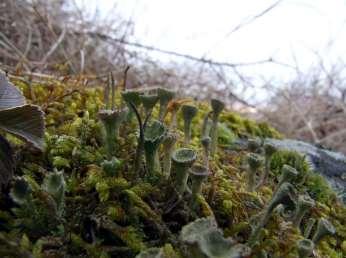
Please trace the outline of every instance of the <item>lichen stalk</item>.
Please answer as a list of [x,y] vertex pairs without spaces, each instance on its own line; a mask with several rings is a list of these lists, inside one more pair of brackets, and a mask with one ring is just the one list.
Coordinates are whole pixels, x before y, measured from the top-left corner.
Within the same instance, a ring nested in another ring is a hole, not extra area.
[[310,257],[313,252],[315,244],[314,246],[314,242],[309,239],[303,239],[298,241],[298,254],[299,258],[306,258]]
[[277,150],[275,146],[273,144],[269,143],[265,143],[264,146],[264,151],[265,161],[264,168],[265,168],[259,183],[259,186],[261,186],[265,184],[269,175],[270,171],[270,167],[271,161],[273,155]]
[[160,164],[158,158],[158,153],[157,153],[159,146],[163,140],[166,134],[166,129],[164,125],[160,122],[156,120],[149,125],[145,128],[144,133],[144,144],[145,156],[147,168],[148,171],[150,176],[152,176],[160,174]]
[[185,144],[189,144],[190,143],[191,135],[191,126],[192,120],[196,115],[198,110],[196,107],[189,105],[183,105],[181,109],[183,115],[184,125],[184,142]]
[[315,204],[314,200],[312,199],[307,195],[300,195],[298,198],[297,206],[295,215],[293,219],[293,226],[298,227],[298,229],[304,216],[308,211],[308,210],[312,208]]
[[187,184],[189,173],[188,171],[195,161],[197,157],[196,153],[194,150],[186,148],[181,148],[176,150],[175,150],[172,155],[172,162],[173,166],[172,167],[173,173],[170,175],[174,177],[174,179],[175,189],[180,196],[185,192]]
[[250,246],[254,246],[259,239],[261,231],[264,228],[268,221],[274,209],[280,204],[284,204],[287,202],[293,202],[295,193],[295,190],[293,186],[289,183],[283,183],[273,197],[264,211],[264,212],[259,221],[259,222],[254,228],[252,232],[248,241],[248,242]]
[[253,153],[249,153],[247,156],[248,169],[247,172],[247,190],[251,192],[255,190],[256,184],[256,174],[258,170],[261,165],[261,160],[258,155],[257,155]]
[[105,130],[105,142],[107,155],[108,159],[112,159],[110,158],[115,154],[117,138],[119,133],[119,129],[121,124],[122,123],[127,112],[124,110],[117,111],[111,110],[102,110],[100,111],[99,112],[99,117],[102,122],[103,126]]
[[303,235],[305,238],[309,238],[311,234],[312,229],[316,222],[316,219],[312,218],[309,218],[306,224],[306,225]]
[[202,185],[209,175],[210,174],[208,168],[204,166],[199,165],[195,165],[190,169],[189,174],[190,172],[190,177],[192,180],[192,184],[191,188],[192,194],[192,200],[191,198],[192,207],[196,207],[197,205],[197,197],[200,193],[201,194],[202,189]]
[[216,153],[218,136],[218,132],[217,127],[218,129],[218,122],[219,116],[222,111],[224,108],[224,103],[218,100],[214,99],[211,100],[211,105],[213,110],[212,115],[212,123],[210,131],[211,141],[211,148],[210,153],[211,157],[214,157],[215,153]]
[[203,162],[205,167],[209,168],[209,162],[210,150],[211,138],[209,136],[205,136],[207,137],[202,138],[201,142],[203,149]]
[[170,175],[171,167],[171,157],[174,150],[174,147],[176,142],[178,138],[178,135],[175,133],[169,132],[163,141],[163,174],[166,179],[168,179]]
[[334,235],[336,231],[334,226],[332,225],[330,221],[324,218],[321,218],[318,222],[316,231],[312,239],[312,242],[313,240],[314,244],[318,244],[324,237],[330,235]]

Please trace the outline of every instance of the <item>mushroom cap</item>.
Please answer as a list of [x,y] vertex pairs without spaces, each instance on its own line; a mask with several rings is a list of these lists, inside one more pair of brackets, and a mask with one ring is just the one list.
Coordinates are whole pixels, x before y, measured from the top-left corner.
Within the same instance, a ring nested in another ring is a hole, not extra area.
[[273,144],[269,143],[265,143],[264,145],[264,149],[265,155],[270,157],[271,156],[277,151],[277,149]]
[[138,106],[141,104],[140,93],[140,92],[132,90],[128,90],[121,93],[122,97],[127,104],[131,103],[137,107]]
[[160,100],[160,103],[167,103],[175,97],[176,93],[173,91],[166,89],[162,88],[158,88],[157,90],[157,94]]
[[175,150],[172,155],[172,161],[178,164],[189,167],[194,163],[197,158],[196,150],[195,152],[193,149],[185,148],[181,148],[176,150]]
[[192,105],[184,105],[181,107],[181,111],[183,115],[183,119],[186,121],[192,120],[196,115],[198,111],[197,107],[196,107]]
[[312,254],[313,250],[315,246],[313,242],[309,239],[303,239],[298,241],[298,253],[300,257],[306,257]]
[[149,110],[153,108],[155,106],[159,99],[157,95],[140,95],[139,97],[145,109]]
[[215,114],[217,115],[221,113],[225,106],[225,104],[221,101],[217,99],[211,99],[211,103],[212,109],[214,113]]
[[259,155],[258,155],[254,153],[248,153],[247,156],[247,161],[251,169],[255,169],[254,170],[258,169],[261,165],[262,164],[262,160]]

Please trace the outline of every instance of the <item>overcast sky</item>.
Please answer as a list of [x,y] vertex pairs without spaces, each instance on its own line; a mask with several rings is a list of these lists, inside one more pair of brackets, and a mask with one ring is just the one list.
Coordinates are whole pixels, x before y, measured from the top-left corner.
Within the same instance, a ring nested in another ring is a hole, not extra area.
[[[132,41],[154,46],[166,50],[170,50],[200,57],[204,55],[216,61],[231,62],[249,62],[266,59],[270,57],[285,63],[294,64],[294,55],[297,60],[300,68],[304,70],[317,60],[316,51],[327,62],[334,63],[339,59],[346,60],[346,29],[345,25],[346,13],[346,0],[284,0],[274,9],[262,17],[234,33],[229,33],[240,23],[245,22],[251,17],[261,12],[277,1],[275,0],[147,0],[84,0],[91,11],[98,8],[103,15],[116,3],[118,10],[125,19],[132,19],[136,25]],[[278,68],[262,69],[257,67],[249,70],[254,73],[264,73],[268,77],[278,75],[286,76],[287,74]],[[173,57],[154,55],[164,61],[170,61]]]

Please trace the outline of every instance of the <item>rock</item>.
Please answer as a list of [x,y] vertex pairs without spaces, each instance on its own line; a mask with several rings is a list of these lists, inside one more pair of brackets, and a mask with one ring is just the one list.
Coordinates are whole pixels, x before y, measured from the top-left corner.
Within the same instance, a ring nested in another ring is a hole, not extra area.
[[[280,139],[271,139],[269,138],[264,141],[269,142],[276,146],[278,149],[291,151],[295,151],[301,154],[306,156],[314,171],[320,174],[327,179],[330,185],[345,202],[346,200],[346,156],[340,153],[327,150],[305,142],[296,140],[288,139],[278,140]],[[231,149],[245,149],[247,145],[247,139],[238,139],[231,145]]]

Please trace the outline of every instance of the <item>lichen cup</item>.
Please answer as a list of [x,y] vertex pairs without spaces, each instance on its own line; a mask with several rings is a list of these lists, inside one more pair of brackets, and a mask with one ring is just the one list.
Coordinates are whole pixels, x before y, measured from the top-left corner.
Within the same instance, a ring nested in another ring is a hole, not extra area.
[[148,172],[149,172],[149,176],[152,176],[160,174],[160,164],[158,158],[158,154],[157,152],[160,145],[164,139],[166,135],[167,131],[165,125],[159,121],[155,120],[145,128],[144,133],[144,147],[146,163]]
[[203,181],[204,182],[207,179],[210,174],[209,170],[207,167],[200,165],[193,165],[189,171],[189,175],[192,181],[191,192],[192,190],[192,206],[195,207],[196,207],[196,200],[198,195],[201,194]]
[[176,191],[177,191],[179,195],[181,195],[185,192],[187,184],[188,177],[189,175],[189,171],[188,171],[196,160],[197,156],[196,152],[192,149],[186,148],[182,148],[175,150],[172,155],[172,165],[173,173],[170,175],[174,177]]
[[184,126],[184,142],[185,144],[189,144],[191,137],[191,124],[193,119],[197,114],[198,110],[197,107],[190,105],[183,105],[181,108],[182,116],[183,114]]

